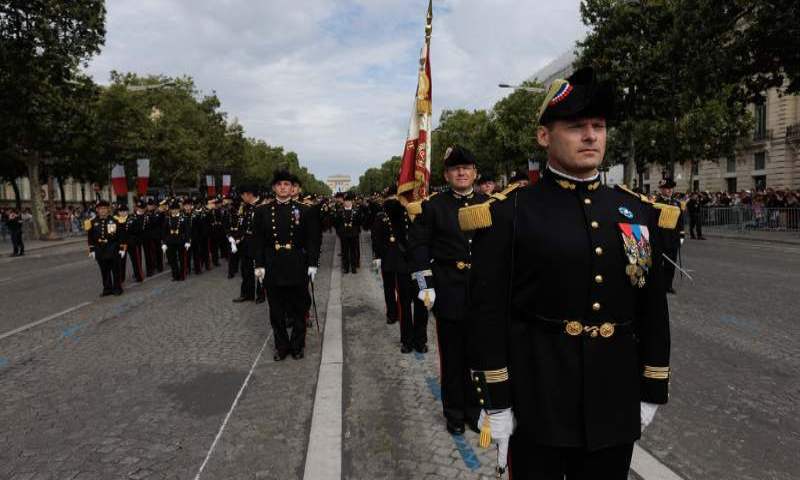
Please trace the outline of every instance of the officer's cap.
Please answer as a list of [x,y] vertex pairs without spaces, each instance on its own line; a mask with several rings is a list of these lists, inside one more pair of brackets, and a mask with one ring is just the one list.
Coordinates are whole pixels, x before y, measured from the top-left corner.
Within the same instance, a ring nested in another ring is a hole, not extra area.
[[249,193],[254,195],[258,194],[259,189],[254,185],[250,184],[243,184],[245,185],[240,185],[237,190],[239,194]]
[[490,175],[482,175],[478,181],[478,185],[481,185],[490,182],[495,182],[494,176]]
[[351,192],[347,192],[345,195],[345,200],[351,201],[355,200],[355,194]]
[[174,210],[180,209],[181,207],[180,202],[176,199],[172,199],[169,203],[169,209]]
[[145,209],[148,203],[149,202],[143,201],[145,200],[140,200],[137,204],[137,208],[142,210]]
[[108,201],[104,200],[98,200],[95,206],[97,208],[106,207],[110,207],[110,205]]
[[117,206],[117,211],[125,211],[125,212],[129,211],[129,208],[127,204],[125,203],[119,203]]
[[285,170],[277,170],[273,173],[272,184],[273,186],[278,183],[283,181],[287,181],[291,183],[295,183],[295,177],[289,171]]
[[529,180],[528,174],[526,172],[522,171],[518,171],[511,177],[509,181],[512,183],[522,181]]
[[676,185],[675,181],[671,178],[663,178],[663,179],[659,181],[659,188],[664,188],[671,189],[676,187]]
[[449,168],[461,165],[475,165],[476,163],[474,157],[470,151],[465,148],[458,145],[453,145],[448,147],[444,156],[444,164],[445,168]]
[[557,79],[552,82],[538,113],[539,124],[546,125],[554,121],[559,120],[598,116],[609,120],[613,120],[614,112],[613,90],[609,84],[597,82],[594,70],[590,66],[578,70],[566,79]]
[[156,205],[155,199],[151,198],[147,200],[147,205]]

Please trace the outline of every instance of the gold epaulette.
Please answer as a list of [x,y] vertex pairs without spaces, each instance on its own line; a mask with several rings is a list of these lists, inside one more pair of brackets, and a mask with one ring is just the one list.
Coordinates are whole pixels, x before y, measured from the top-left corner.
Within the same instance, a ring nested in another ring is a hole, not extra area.
[[660,228],[669,229],[675,229],[681,213],[680,207],[658,203],[654,203],[652,206],[660,211],[658,225]]
[[459,225],[462,231],[472,231],[487,228],[492,225],[492,220],[490,207],[493,202],[498,201],[504,201],[509,197],[507,196],[521,186],[517,183],[513,183],[501,192],[492,194],[486,202],[479,204],[463,207],[459,209]]
[[85,231],[89,231],[91,229],[92,223],[91,219],[85,219],[83,223],[83,227]]
[[125,223],[122,219],[122,218],[118,216],[114,216],[113,219],[119,223]]
[[680,203],[680,207],[681,211],[686,211],[687,207],[687,201],[681,201]]
[[413,217],[422,213],[422,201],[417,201],[413,202],[408,202],[405,206],[409,216]]
[[628,188],[623,184],[618,184],[614,186],[618,190],[624,192],[633,196],[637,198],[644,203],[653,204],[654,202],[649,199],[646,195],[637,193],[633,191]]

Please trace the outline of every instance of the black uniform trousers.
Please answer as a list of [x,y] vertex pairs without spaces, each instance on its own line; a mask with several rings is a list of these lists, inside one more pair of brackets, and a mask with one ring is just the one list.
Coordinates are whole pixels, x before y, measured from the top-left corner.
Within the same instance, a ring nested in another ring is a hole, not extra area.
[[355,273],[358,267],[359,253],[358,245],[359,243],[359,236],[351,237],[341,236],[342,258],[342,265],[344,273],[351,272]]
[[516,433],[511,437],[509,456],[509,476],[515,480],[627,480],[632,456],[633,444],[625,444],[593,451],[587,451],[583,448],[542,446],[529,443],[522,434]]
[[690,232],[691,238],[700,238],[703,236],[702,231],[702,220],[699,214],[697,215],[689,215],[689,220]]
[[387,272],[382,272],[383,280],[384,295],[387,308],[387,317],[393,321],[400,320],[401,341],[404,346],[420,348],[427,343],[427,329],[428,313],[423,303],[414,297],[415,289],[409,273]]
[[[267,291],[267,298],[269,305],[270,322],[272,326],[276,350],[281,355],[285,355],[290,352],[294,353],[302,351],[305,346],[306,327],[305,316],[307,305],[306,301],[307,285],[287,286],[276,286],[270,285]],[[288,330],[291,326],[292,330],[291,337],[289,337]]]
[[14,229],[10,231],[11,240],[13,247],[13,255],[24,255],[24,247],[22,229]]
[[231,251],[228,257],[228,278],[233,278],[237,274],[239,270],[240,256],[238,252],[234,253]]
[[181,281],[185,279],[188,268],[188,253],[183,245],[177,244],[175,245],[168,245],[166,253],[168,262],[171,269],[173,280]]
[[467,362],[468,348],[468,333],[467,324],[463,319],[459,320],[436,317],[439,356],[440,360],[441,382],[443,412],[445,417],[453,421],[467,421],[476,422],[480,411],[471,381]]
[[240,261],[242,280],[240,292],[240,296],[252,300],[255,298],[255,278],[254,274],[255,262],[253,257],[240,253],[238,255]]
[[[665,288],[669,290],[673,289],[673,281],[675,273],[675,266],[670,262],[662,258],[663,263],[664,281]],[[664,254],[674,262],[677,264],[678,260],[678,253],[677,249],[673,250],[665,249]]]
[[103,294],[120,293],[122,292],[121,282],[120,259],[116,252],[112,255],[108,255],[103,257],[96,256],[96,260],[100,269],[103,287]]
[[163,253],[160,247],[160,241],[157,239],[149,239],[145,241],[145,260],[147,276],[151,276],[155,272],[162,272],[164,268],[163,259]]
[[[142,245],[137,243],[129,243],[128,245],[127,256],[130,260],[134,279],[138,282],[142,282],[144,278],[142,271]],[[122,266],[122,277],[123,281],[127,278],[126,261],[123,259]]]

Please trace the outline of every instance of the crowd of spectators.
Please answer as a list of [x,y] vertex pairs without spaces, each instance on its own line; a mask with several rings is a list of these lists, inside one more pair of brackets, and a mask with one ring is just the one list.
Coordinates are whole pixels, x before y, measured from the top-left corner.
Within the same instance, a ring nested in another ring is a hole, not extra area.
[[733,193],[725,192],[691,192],[679,196],[681,200],[687,201],[693,197],[704,207],[724,207],[747,206],[755,208],[766,208],[770,209],[785,208],[800,208],[800,191],[784,189],[780,190],[769,188],[763,190],[745,190]]
[[[81,206],[68,206],[65,208],[60,208],[55,211],[54,225],[56,234],[63,236],[83,235],[83,221],[94,216],[94,212],[92,208],[83,209]],[[10,241],[10,237],[11,231],[9,227],[9,221],[13,216],[21,221],[23,238],[32,238],[33,234],[33,216],[30,208],[24,208],[21,210],[9,207],[0,207],[0,241]],[[49,222],[50,211],[45,211],[45,217]]]

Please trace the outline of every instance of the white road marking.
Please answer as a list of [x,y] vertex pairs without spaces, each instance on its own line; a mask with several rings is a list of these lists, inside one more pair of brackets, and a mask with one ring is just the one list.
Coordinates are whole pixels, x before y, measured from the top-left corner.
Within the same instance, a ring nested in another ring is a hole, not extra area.
[[50,321],[54,319],[84,307],[91,304],[93,302],[84,302],[77,305],[28,324],[17,328],[13,330],[0,335],[0,340],[7,338],[32,328]]
[[635,444],[631,466],[634,472],[645,480],[683,480],[682,478],[637,444]]
[[261,347],[244,381],[237,394],[231,407],[225,417],[223,422],[212,443],[205,458],[196,475],[194,480],[199,480],[213,453],[222,435],[233,412],[237,406],[241,396],[246,388],[253,373],[269,341],[273,337],[271,332]]
[[168,273],[172,273],[169,271],[164,271],[159,273],[143,279],[143,282],[134,282],[133,284],[125,288],[130,289],[147,282],[151,280],[153,280]]
[[317,384],[303,480],[317,480],[338,479],[342,477],[342,373],[343,365],[342,332],[341,277],[339,252],[341,247],[337,237],[334,253],[329,295],[326,314],[322,355]]

